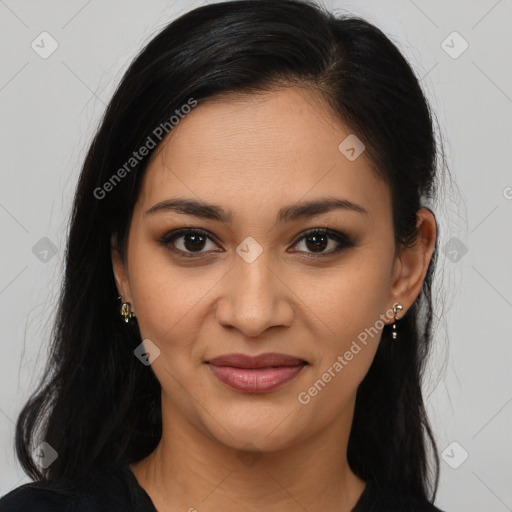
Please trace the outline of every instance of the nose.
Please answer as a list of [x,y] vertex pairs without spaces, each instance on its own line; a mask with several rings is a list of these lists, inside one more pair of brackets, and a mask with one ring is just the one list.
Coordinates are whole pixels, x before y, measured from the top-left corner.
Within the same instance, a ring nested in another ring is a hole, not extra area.
[[270,267],[266,259],[262,255],[250,264],[239,257],[235,262],[234,267],[226,277],[222,286],[221,296],[217,302],[216,313],[217,320],[222,326],[235,328],[248,337],[258,337],[268,329],[272,327],[282,326],[287,327],[291,326],[294,316],[293,300],[295,296],[293,292],[286,284],[277,270]]

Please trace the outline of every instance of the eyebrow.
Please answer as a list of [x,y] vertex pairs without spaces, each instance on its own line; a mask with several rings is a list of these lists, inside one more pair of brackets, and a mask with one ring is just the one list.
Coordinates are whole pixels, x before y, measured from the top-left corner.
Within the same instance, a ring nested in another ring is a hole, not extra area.
[[[174,198],[165,200],[158,203],[145,212],[145,216],[159,212],[167,212],[172,211],[178,213],[190,215],[201,218],[218,221],[229,224],[232,220],[234,213],[230,210],[226,211],[220,206],[193,199]],[[368,215],[367,210],[361,206],[346,199],[332,198],[328,197],[308,202],[303,202],[283,207],[279,211],[277,216],[278,222],[289,222],[294,221],[300,218],[317,216],[338,209],[355,212]]]

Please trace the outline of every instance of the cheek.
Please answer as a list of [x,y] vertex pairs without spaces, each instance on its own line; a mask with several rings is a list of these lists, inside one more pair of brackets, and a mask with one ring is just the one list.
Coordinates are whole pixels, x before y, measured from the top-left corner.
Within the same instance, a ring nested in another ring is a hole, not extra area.
[[371,365],[379,344],[383,328],[387,319],[381,317],[386,311],[389,288],[389,282],[381,256],[380,258],[361,256],[341,267],[317,280],[315,285],[307,282],[300,293],[306,294],[310,311],[308,315],[316,339],[321,341],[316,343],[316,360],[307,384],[312,387],[304,390],[313,401],[321,402],[326,409],[325,414],[333,414],[353,397]]
[[343,264],[328,272],[316,273],[306,273],[294,284],[293,288],[304,304],[309,318],[317,325],[316,330],[322,330],[327,336],[332,338],[337,348],[342,349],[344,345],[367,328],[371,328],[385,311],[389,292],[389,278],[386,271],[386,266],[384,262],[362,255],[348,259]]
[[[195,293],[190,286],[186,286],[175,279],[166,280],[160,275],[155,275],[153,271],[145,273],[143,280],[134,282],[133,293],[138,323],[143,337],[153,339],[159,346],[168,345],[170,340],[179,345],[186,345],[188,341],[181,336],[186,333],[193,334],[189,329],[194,329],[194,323],[189,321],[195,306],[200,299],[200,295]],[[188,330],[183,329],[186,324]]]
[[372,363],[380,341],[382,331],[375,326],[375,320],[371,319],[367,313],[353,318],[349,327],[340,320],[337,335],[332,342],[323,340],[317,359],[311,368],[311,373],[297,398],[299,402],[309,409],[308,413],[318,425],[328,423],[345,410],[349,411],[357,392],[358,387],[366,375]]
[[[188,390],[193,384],[193,378],[198,362],[194,352],[202,323],[197,316],[202,314],[201,301],[206,289],[199,283],[199,277],[192,278],[183,271],[172,267],[168,262],[163,264],[155,259],[151,262],[146,259],[142,267],[136,266],[136,258],[134,258],[134,269],[139,268],[132,275],[132,292],[142,339],[149,339],[159,348],[160,354],[152,364],[152,369],[167,396],[176,401],[181,401],[183,410],[191,407],[188,392],[184,391],[184,384]],[[209,283],[210,279],[202,281]]]
[[180,267],[171,261],[171,256],[167,255],[164,250],[149,246],[140,247],[137,251],[133,251],[130,263],[130,280],[135,310],[142,337],[154,340],[166,350],[170,350],[174,347],[183,347],[192,343],[201,324],[197,317],[204,314],[205,299],[226,272],[218,267]]

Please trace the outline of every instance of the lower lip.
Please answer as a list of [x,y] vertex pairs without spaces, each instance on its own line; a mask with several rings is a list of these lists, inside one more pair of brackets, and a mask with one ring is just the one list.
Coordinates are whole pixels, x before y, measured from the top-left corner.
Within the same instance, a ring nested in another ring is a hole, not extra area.
[[305,364],[293,366],[288,366],[268,368],[250,369],[238,368],[226,366],[218,366],[208,363],[208,365],[215,376],[223,383],[237,390],[249,393],[258,393],[271,391],[280,387],[291,380],[298,375],[300,371],[304,368]]

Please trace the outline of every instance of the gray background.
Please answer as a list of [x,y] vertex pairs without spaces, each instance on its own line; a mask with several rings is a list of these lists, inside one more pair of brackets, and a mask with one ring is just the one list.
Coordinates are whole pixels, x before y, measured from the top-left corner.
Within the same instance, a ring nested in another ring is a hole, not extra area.
[[[436,343],[425,381],[425,396],[442,458],[438,506],[448,512],[512,512],[512,443],[510,433],[512,421],[512,342],[512,246],[509,227],[512,219],[512,177],[509,152],[512,140],[512,0],[454,1],[366,0],[354,2],[325,1],[326,6],[359,15],[376,24],[399,46],[413,66],[437,116],[445,142],[449,169],[457,182],[443,186],[443,193],[434,208],[440,225],[440,249],[436,297]],[[1,153],[0,224],[2,244],[0,274],[0,318],[2,355],[0,367],[0,495],[28,481],[13,455],[14,423],[23,404],[40,379],[47,356],[48,336],[60,282],[69,208],[80,166],[100,117],[126,67],[143,45],[172,19],[203,2],[84,0],[47,2],[0,0],[0,107]],[[57,50],[45,59],[31,47],[32,43],[41,52],[51,48],[50,36],[39,36],[46,31],[58,44]]]

